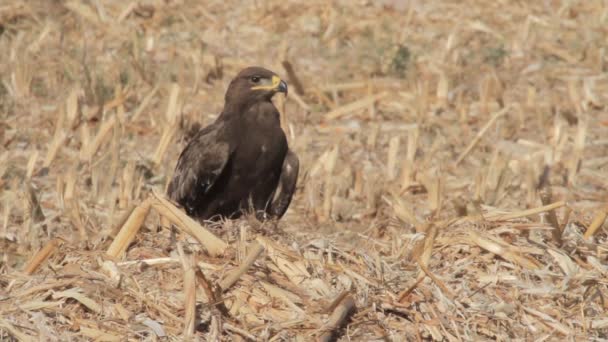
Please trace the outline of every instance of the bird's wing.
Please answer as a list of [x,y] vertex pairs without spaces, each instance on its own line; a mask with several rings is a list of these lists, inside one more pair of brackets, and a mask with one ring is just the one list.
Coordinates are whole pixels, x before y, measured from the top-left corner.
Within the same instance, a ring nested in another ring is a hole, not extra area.
[[225,168],[230,158],[230,145],[223,136],[223,126],[217,122],[199,132],[188,144],[179,157],[172,181],[169,185],[168,192],[169,197],[184,207],[190,213],[194,212],[194,207],[209,191],[220,176]]
[[289,149],[284,160],[277,188],[271,197],[272,199],[266,211],[267,215],[278,219],[282,217],[288,208],[294,193],[295,193],[299,170],[299,160],[296,154]]

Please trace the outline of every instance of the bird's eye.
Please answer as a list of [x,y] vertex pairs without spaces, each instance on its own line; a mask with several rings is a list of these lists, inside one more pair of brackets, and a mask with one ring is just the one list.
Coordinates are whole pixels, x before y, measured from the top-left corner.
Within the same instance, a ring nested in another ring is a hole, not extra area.
[[260,81],[260,77],[256,76],[252,76],[254,77],[251,77],[251,81],[254,83],[259,83]]

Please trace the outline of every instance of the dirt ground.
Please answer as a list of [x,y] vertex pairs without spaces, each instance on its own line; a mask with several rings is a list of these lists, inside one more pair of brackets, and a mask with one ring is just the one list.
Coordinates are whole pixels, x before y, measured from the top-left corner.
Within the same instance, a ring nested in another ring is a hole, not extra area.
[[[608,340],[608,111],[608,4],[604,1],[352,1],[32,0],[2,0],[0,12],[0,340],[43,341],[203,340],[478,341]],[[261,65],[281,75],[290,86],[289,96],[275,98],[291,148],[298,154],[301,167],[297,193],[286,216],[277,225],[245,219],[200,227],[182,216],[162,198],[180,152],[191,133],[211,122],[221,110],[227,84],[242,67]],[[178,229],[175,241],[159,216],[168,217]]]

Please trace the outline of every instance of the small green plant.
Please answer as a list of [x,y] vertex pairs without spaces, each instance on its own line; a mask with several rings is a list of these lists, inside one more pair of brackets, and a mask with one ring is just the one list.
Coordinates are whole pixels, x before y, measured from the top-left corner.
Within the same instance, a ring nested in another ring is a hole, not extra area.
[[502,45],[497,47],[489,48],[485,51],[484,58],[484,62],[487,63],[494,65],[492,66],[497,66],[501,65],[505,57],[508,56],[508,52]]
[[400,77],[405,77],[411,57],[411,52],[408,47],[400,44],[397,49],[391,61],[390,66],[390,70],[396,74]]

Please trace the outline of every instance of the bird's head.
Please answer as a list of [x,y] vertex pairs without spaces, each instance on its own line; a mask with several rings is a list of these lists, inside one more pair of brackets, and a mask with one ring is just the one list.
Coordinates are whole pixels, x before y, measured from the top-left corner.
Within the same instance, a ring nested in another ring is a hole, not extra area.
[[269,101],[275,93],[281,92],[287,95],[288,89],[287,84],[278,76],[274,73],[264,68],[258,67],[249,67],[242,70],[231,82],[225,95],[226,103],[234,103],[244,101],[251,103],[265,100]]

